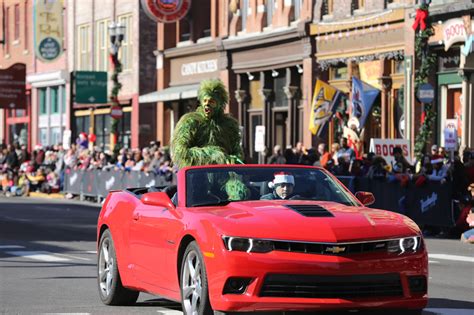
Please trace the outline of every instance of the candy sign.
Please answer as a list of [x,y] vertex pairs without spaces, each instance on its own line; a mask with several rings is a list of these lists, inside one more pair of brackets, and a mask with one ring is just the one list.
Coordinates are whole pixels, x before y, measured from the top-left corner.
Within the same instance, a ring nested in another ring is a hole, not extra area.
[[458,139],[456,127],[457,125],[457,120],[455,119],[447,119],[444,131],[445,145],[446,150],[451,151],[453,151],[457,149],[457,145]]

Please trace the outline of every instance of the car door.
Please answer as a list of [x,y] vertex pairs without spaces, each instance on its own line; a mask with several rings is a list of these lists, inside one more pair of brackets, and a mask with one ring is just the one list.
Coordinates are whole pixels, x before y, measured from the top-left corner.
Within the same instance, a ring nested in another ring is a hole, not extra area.
[[182,225],[175,209],[168,209],[164,207],[145,205],[140,205],[134,211],[132,216],[133,220],[130,231],[131,249],[136,276],[142,281],[167,290],[178,290],[178,288],[171,288],[169,283],[175,283],[177,278],[176,265],[176,255],[179,245],[178,235],[182,229]]
[[130,225],[130,249],[134,272],[137,278],[143,282],[151,284],[162,288],[166,288],[166,283],[164,283],[162,275],[164,271],[165,264],[164,255],[164,250],[166,243],[166,238],[165,221],[163,216],[168,210],[162,207],[141,204],[134,209],[132,216],[133,221]]

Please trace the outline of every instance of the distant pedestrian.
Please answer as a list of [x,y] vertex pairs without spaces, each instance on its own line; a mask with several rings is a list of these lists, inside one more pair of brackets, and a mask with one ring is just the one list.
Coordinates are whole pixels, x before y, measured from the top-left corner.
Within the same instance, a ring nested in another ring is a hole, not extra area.
[[267,163],[270,164],[286,164],[286,160],[282,153],[282,150],[280,145],[275,145],[273,149],[273,153],[268,159]]

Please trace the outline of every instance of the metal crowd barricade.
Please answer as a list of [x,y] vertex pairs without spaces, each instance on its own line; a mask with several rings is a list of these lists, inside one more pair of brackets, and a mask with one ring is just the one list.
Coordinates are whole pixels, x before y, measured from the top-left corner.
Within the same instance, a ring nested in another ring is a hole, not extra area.
[[[372,179],[365,177],[355,177],[348,176],[339,178],[352,192],[361,191],[368,191],[374,194],[376,201],[371,207],[381,209],[388,210],[406,215],[411,218],[418,224],[449,227],[455,224],[454,210],[452,204],[453,185],[449,182],[442,184],[430,181],[420,187],[415,186],[414,182],[409,182],[407,186],[402,187],[399,182],[390,182],[384,179]],[[85,197],[97,197],[98,202],[105,198],[110,190],[119,190],[132,187],[166,186],[176,182],[176,176],[169,177],[153,173],[134,171],[100,170],[75,170],[67,169],[65,173],[64,192],[79,195],[82,201]]]
[[120,190],[133,187],[140,187],[163,186],[169,185],[175,182],[175,176],[164,176],[150,172],[111,170],[77,170],[67,169],[65,173],[63,192],[75,195],[79,195],[82,201],[86,197],[97,197],[98,202],[105,198],[110,190]]

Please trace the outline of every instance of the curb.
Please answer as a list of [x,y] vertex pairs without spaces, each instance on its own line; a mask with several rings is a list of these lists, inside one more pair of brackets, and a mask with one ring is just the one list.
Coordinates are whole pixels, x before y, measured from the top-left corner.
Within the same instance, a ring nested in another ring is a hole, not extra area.
[[49,194],[38,192],[30,192],[28,196],[29,197],[37,198],[54,199],[63,199],[65,198],[63,194],[57,193],[53,193]]

